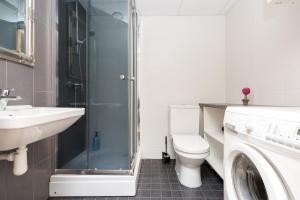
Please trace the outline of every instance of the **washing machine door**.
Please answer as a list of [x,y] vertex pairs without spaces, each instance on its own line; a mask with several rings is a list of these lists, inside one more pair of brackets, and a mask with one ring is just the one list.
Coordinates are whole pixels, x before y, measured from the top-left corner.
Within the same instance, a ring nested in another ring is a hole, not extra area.
[[280,177],[275,171],[271,165],[257,150],[250,146],[245,144],[240,144],[232,147],[229,152],[230,152],[227,158],[225,158],[225,184],[227,196],[229,200],[290,200],[288,193]]

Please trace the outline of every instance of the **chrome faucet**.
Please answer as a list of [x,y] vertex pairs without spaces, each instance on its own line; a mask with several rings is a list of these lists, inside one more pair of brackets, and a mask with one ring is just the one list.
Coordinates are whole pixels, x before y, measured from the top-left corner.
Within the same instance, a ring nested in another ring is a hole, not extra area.
[[22,97],[20,96],[10,96],[10,93],[14,91],[14,89],[0,89],[0,111],[5,111],[8,103],[8,101],[13,101],[22,100]]

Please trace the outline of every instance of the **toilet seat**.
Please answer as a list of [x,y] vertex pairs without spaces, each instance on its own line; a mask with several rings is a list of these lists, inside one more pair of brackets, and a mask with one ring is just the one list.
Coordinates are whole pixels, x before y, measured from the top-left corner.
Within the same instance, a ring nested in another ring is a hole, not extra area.
[[176,149],[175,150],[176,154],[182,157],[184,157],[190,159],[206,159],[209,155],[210,153],[208,152],[200,154],[195,154],[187,153],[180,151]]
[[199,135],[173,135],[173,144],[175,148],[178,152],[181,152],[187,154],[207,154],[209,151],[209,144]]

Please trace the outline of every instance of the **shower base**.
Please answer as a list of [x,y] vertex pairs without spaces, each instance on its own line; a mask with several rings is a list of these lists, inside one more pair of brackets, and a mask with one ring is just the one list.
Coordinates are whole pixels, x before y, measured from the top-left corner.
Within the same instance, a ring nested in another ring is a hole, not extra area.
[[120,175],[116,174],[108,175],[93,175],[71,174],[56,174],[51,176],[49,187],[49,197],[83,197],[94,196],[92,197],[101,196],[135,196],[136,192],[141,159],[141,155],[138,151],[137,155],[134,169],[131,175]]

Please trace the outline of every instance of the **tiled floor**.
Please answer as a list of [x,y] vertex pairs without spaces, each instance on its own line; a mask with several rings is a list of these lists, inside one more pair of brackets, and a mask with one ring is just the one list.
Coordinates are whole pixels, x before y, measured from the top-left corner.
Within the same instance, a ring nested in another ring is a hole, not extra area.
[[76,198],[53,198],[53,200],[110,200],[154,200],[223,200],[223,182],[221,178],[216,174],[210,166],[206,162],[202,166],[202,179],[203,185],[199,188],[193,189],[187,188],[181,185],[178,180],[174,169],[175,163],[174,159],[170,164],[162,164],[161,160],[143,160],[141,169],[140,174],[137,193],[136,197],[110,197]]

